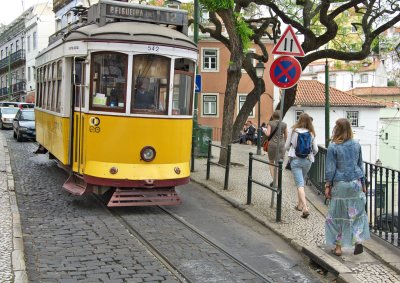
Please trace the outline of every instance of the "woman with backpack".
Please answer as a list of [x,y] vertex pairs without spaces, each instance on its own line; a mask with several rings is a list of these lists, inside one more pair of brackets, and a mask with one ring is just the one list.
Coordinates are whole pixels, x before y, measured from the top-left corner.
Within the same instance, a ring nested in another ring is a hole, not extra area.
[[285,147],[288,152],[288,156],[290,159],[291,169],[297,188],[298,200],[295,209],[302,212],[301,218],[306,218],[310,215],[307,205],[304,188],[305,184],[305,178],[314,160],[314,156],[318,151],[317,143],[315,138],[316,136],[311,117],[308,114],[304,113],[299,116],[298,121],[293,125],[288,137]]
[[335,245],[332,253],[338,256],[342,256],[342,247],[348,247],[355,246],[354,251],[355,256],[363,252],[362,242],[370,237],[368,222],[368,217],[365,210],[365,206],[366,196],[365,195],[366,189],[361,148],[360,144],[353,139],[353,134],[350,123],[346,118],[340,118],[336,122],[333,132],[333,136],[327,150],[325,180],[325,197],[330,200],[325,226],[326,235],[325,236],[327,244]]

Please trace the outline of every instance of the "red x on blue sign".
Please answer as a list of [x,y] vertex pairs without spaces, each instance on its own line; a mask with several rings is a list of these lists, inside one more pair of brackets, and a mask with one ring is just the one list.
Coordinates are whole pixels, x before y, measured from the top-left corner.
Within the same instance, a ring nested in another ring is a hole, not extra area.
[[288,56],[281,56],[274,60],[271,66],[270,71],[270,76],[272,81],[277,87],[286,89],[291,87],[295,85],[300,77],[301,73],[301,66],[299,62],[295,58]]

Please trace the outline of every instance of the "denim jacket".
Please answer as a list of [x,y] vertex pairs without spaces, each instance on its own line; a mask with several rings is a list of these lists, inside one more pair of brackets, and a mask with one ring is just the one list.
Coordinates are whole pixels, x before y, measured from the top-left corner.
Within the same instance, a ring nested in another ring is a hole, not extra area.
[[358,142],[352,139],[348,140],[341,144],[330,143],[327,151],[325,180],[330,182],[341,181],[346,181],[346,182],[359,179],[363,181],[364,177],[363,163],[362,156],[361,147]]

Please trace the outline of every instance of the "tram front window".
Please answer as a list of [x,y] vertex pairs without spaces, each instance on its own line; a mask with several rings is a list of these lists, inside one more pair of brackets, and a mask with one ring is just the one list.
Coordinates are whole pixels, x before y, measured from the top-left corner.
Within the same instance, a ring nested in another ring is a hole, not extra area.
[[110,110],[122,112],[125,110],[127,78],[127,69],[128,55],[114,52],[100,52],[92,54],[91,73],[91,108],[106,108]]
[[133,60],[132,89],[132,97],[131,108],[132,112],[148,112],[160,114],[167,114],[168,92],[168,80],[170,65],[170,59],[168,58],[151,54],[149,55],[136,55]]

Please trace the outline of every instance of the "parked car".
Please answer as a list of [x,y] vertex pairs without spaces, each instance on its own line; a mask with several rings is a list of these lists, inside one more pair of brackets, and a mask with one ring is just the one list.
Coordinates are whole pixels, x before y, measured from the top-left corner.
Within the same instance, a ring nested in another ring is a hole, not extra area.
[[[376,224],[378,229],[380,229],[381,225],[381,217],[382,219],[382,231],[386,231],[394,233],[397,233],[399,230],[399,223],[398,212],[394,212],[392,215],[391,213],[379,215],[376,218]],[[393,232],[392,229],[392,222],[393,224]],[[387,220],[387,224],[386,222]]]
[[0,101],[0,107],[16,107],[21,109],[28,108],[34,108],[34,104],[32,103],[20,102],[16,102]]
[[0,128],[3,129],[7,128],[11,129],[12,128],[13,120],[15,116],[19,109],[20,108],[10,107],[0,107]]
[[35,140],[36,138],[35,121],[35,116],[34,109],[28,109],[19,109],[13,121],[13,137],[19,142],[20,142],[24,139],[31,139]]

